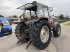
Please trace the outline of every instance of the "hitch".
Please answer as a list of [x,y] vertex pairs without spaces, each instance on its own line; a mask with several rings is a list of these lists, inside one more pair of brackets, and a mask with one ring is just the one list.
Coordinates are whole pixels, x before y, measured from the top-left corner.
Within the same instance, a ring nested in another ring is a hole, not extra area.
[[31,39],[26,47],[27,50],[28,48],[32,42]]

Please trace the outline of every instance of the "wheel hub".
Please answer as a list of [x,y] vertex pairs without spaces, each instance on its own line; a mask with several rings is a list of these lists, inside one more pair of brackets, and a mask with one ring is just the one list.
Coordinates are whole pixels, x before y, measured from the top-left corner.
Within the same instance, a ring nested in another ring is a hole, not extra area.
[[61,33],[60,26],[58,29],[58,34],[60,34]]
[[49,28],[47,26],[43,26],[40,33],[40,37],[42,42],[45,43],[46,43],[49,37]]

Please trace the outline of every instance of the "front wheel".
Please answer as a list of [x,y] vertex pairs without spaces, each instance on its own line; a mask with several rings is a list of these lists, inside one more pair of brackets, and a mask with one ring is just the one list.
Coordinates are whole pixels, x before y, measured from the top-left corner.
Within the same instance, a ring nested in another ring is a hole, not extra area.
[[32,42],[36,47],[40,49],[44,49],[49,45],[51,38],[51,33],[50,26],[48,22],[44,20],[40,21],[34,24],[32,32]]
[[53,33],[54,37],[59,37],[61,34],[61,27],[59,23],[54,23],[53,28]]

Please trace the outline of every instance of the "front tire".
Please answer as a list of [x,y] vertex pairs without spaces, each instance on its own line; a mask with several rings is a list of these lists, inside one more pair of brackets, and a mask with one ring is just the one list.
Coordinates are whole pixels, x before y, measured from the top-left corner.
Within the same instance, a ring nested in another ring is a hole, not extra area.
[[54,37],[59,37],[61,34],[61,27],[59,23],[55,23],[53,26],[53,33]]
[[[40,49],[45,49],[49,44],[51,39],[51,30],[50,30],[50,25],[49,24],[48,21],[45,20],[40,21],[34,24],[34,26],[33,26],[32,35],[31,36],[32,37],[32,42],[36,47]],[[42,38],[41,38],[41,32],[45,31],[44,33],[42,33],[44,37],[43,38],[44,38],[44,40],[42,40]],[[42,30],[42,28],[47,28]],[[45,37],[46,36],[48,35],[48,37]],[[44,35],[46,35],[44,36]]]

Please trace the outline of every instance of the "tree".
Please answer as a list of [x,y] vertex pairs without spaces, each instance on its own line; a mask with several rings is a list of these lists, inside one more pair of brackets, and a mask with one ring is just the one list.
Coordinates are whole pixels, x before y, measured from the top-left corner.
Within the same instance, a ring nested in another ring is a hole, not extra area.
[[67,17],[64,19],[69,20],[69,16],[65,16]]
[[14,18],[18,18],[18,16],[16,15],[11,16]]
[[59,19],[64,20],[65,18],[63,14],[60,14],[59,17]]

